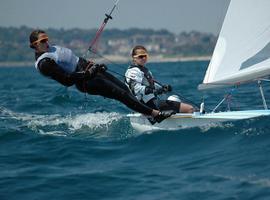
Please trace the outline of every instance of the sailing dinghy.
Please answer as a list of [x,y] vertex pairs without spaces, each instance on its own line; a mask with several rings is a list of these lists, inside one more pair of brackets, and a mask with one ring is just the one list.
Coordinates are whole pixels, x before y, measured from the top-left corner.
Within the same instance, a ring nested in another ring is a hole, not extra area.
[[261,82],[265,80],[270,74],[270,0],[264,0],[257,1],[253,0],[232,0],[229,5],[215,49],[204,78],[203,83],[198,86],[199,90],[211,89],[220,87],[237,86],[251,82],[258,82],[259,89],[261,93],[264,110],[227,111],[225,112],[215,112],[217,108],[225,99],[218,104],[212,112],[208,113],[197,112],[190,114],[178,113],[158,124],[151,125],[146,117],[140,114],[129,114],[131,125],[139,132],[158,130],[175,130],[185,128],[201,126],[228,121],[240,120],[253,118],[261,116],[269,116],[270,112],[266,103]]

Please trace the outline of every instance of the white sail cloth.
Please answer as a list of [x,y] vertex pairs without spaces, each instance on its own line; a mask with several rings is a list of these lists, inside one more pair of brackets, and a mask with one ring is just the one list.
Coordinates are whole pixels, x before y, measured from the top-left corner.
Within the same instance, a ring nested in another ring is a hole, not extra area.
[[228,85],[240,84],[249,81],[255,80],[261,77],[264,77],[270,74],[270,0],[231,0],[223,24],[213,55],[207,70],[202,84],[199,85],[199,89],[206,89]]

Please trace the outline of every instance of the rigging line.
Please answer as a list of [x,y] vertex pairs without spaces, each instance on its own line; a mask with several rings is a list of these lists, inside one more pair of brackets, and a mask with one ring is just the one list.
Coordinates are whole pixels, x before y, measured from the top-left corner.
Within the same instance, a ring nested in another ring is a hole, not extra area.
[[[123,63],[123,65],[121,64],[119,64],[115,62],[114,62],[111,60],[100,54],[96,52],[93,52],[91,49],[90,51],[94,54],[95,54],[100,57],[107,61],[107,62],[112,64],[113,65],[120,67],[123,69],[126,69],[126,64],[125,67]],[[111,72],[112,73],[116,74],[124,78],[131,78],[126,76],[125,75],[121,74],[120,73],[115,71],[108,68],[107,71]],[[138,83],[140,83],[134,80],[132,80]]]
[[109,59],[102,55],[97,52],[95,52],[91,50],[90,50],[92,53],[105,60],[109,63],[110,63],[116,66],[120,67],[124,69],[126,68],[126,65],[117,63]]
[[[236,89],[231,89],[223,98],[216,106],[212,111],[213,114],[217,109],[219,107],[220,107],[221,104],[225,101],[227,101],[227,103],[230,102],[231,96],[232,98],[233,93],[235,90]],[[228,104],[227,107],[228,109]]]
[[[111,13],[107,14],[105,12],[105,19],[104,19],[102,24],[99,29],[98,29],[94,38],[91,42],[87,50],[83,55],[83,58],[87,58],[89,52],[93,51],[93,52],[97,50],[97,44],[100,37],[106,25],[110,18],[111,20],[112,18],[112,14],[116,7],[119,1],[120,0],[116,0],[113,7],[110,12]],[[85,97],[87,102],[87,97],[85,92]],[[87,67],[87,69],[90,65],[90,64]]]
[[[126,65],[125,67],[123,63],[123,65],[121,64],[116,63],[102,55],[96,52],[93,52],[91,49],[90,51],[94,54],[95,54],[100,57],[107,61],[107,62],[112,64],[113,65],[117,66],[123,69],[125,68],[126,70]],[[115,71],[108,68],[107,71],[108,71],[112,73],[116,74],[124,78],[130,78],[125,76],[126,75],[120,74],[121,73]],[[133,80],[136,82],[138,81]]]
[[96,33],[95,37],[94,38],[91,42],[88,48],[87,52],[90,51],[94,52],[95,51],[97,50],[97,44],[100,37],[106,25],[110,19],[114,19],[112,18],[112,14],[115,9],[116,8],[119,1],[120,0],[116,0],[116,3],[115,1],[114,5],[109,14],[105,14],[106,17],[104,19],[102,24]]

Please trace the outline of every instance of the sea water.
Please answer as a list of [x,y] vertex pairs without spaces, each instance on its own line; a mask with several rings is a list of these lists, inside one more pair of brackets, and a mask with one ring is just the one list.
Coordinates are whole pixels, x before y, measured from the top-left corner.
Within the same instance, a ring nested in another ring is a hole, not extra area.
[[[136,132],[132,127],[126,115],[132,111],[117,101],[97,96],[91,96],[80,93],[73,87],[67,89],[54,81],[45,78],[35,71],[34,67],[27,66],[18,68],[12,67],[0,69],[0,200],[34,199],[41,200],[54,199],[58,200],[81,199],[157,200],[162,199],[166,200],[241,199],[254,199],[258,200],[270,198],[270,129],[269,117],[262,117],[254,119],[172,131],[164,131],[141,133]],[[230,91],[233,95],[219,108],[225,111],[229,106],[231,110],[262,109],[262,102],[257,84],[251,84],[231,90],[227,88],[209,92],[199,92],[196,86],[202,82],[208,61],[194,62],[154,63],[149,64],[149,68],[160,82],[172,85],[174,94],[180,94],[198,104],[204,99],[205,108],[211,111]],[[123,75],[127,65],[108,65],[109,69]],[[264,88],[266,99],[269,99],[269,84],[265,83]],[[117,75],[121,80],[125,79]]]

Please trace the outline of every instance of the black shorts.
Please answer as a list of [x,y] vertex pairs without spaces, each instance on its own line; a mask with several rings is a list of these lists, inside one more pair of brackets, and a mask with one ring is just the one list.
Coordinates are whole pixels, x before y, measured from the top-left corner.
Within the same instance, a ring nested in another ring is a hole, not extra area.
[[165,110],[172,110],[176,112],[177,113],[179,113],[180,108],[181,104],[182,103],[168,100],[159,100],[155,98],[152,99],[146,103],[146,105],[154,109],[157,109],[162,111]]

